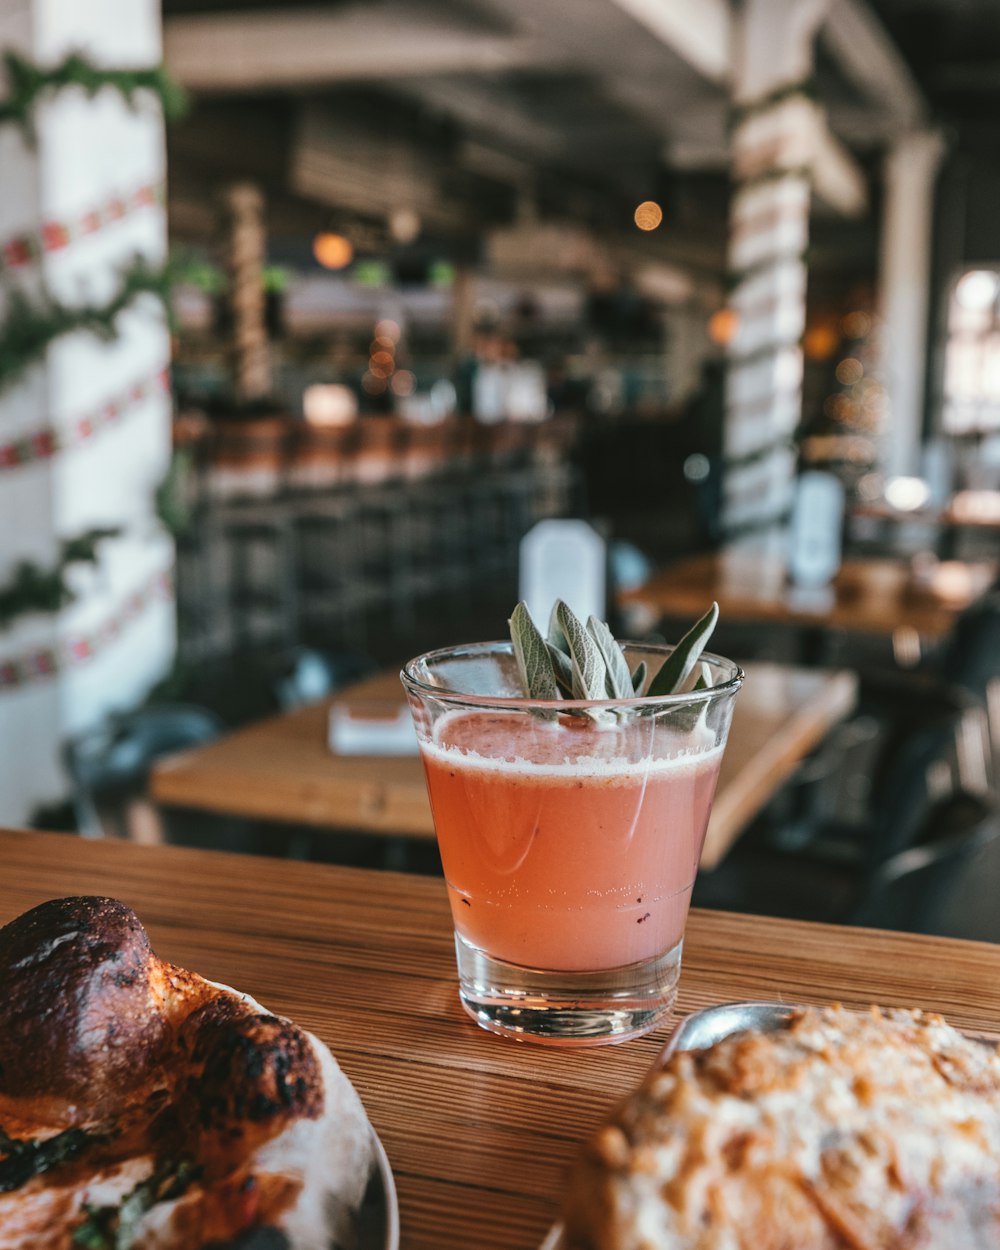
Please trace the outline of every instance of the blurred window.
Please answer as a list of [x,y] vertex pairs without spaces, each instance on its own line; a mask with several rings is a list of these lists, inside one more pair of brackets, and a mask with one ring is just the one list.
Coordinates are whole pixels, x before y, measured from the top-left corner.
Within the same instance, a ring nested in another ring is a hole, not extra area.
[[979,431],[1000,431],[1000,268],[990,269],[977,268],[968,271],[959,278],[953,290],[949,308],[944,387],[944,429],[949,434],[964,434]]

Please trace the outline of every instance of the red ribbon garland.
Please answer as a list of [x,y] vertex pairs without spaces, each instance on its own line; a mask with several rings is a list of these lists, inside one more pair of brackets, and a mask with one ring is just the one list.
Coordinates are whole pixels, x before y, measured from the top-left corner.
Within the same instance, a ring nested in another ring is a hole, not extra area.
[[46,648],[12,659],[0,662],[0,693],[6,690],[20,688],[32,681],[52,676],[63,670],[88,661],[120,636],[126,626],[138,617],[153,600],[169,598],[172,592],[172,577],[170,571],[159,571],[146,584],[126,599],[117,613],[89,635],[67,640],[55,647]]
[[75,448],[88,441],[106,427],[117,423],[124,413],[158,391],[169,393],[170,387],[169,369],[164,365],[150,376],[134,384],[115,399],[104,404],[100,409],[86,417],[79,418],[66,429],[48,427],[5,444],[0,444],[0,471],[21,467],[29,463],[49,459],[61,452]]
[[125,196],[116,195],[99,208],[89,210],[69,223],[53,221],[45,221],[36,233],[26,233],[10,239],[0,247],[0,273],[30,265],[43,255],[61,250],[74,241],[94,234],[140,209],[165,203],[165,183],[160,182],[144,184]]

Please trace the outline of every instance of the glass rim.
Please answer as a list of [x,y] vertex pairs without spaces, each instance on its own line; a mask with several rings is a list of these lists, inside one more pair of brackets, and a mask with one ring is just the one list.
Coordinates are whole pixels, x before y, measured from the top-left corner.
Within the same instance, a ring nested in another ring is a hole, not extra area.
[[[510,640],[500,640],[452,645],[421,653],[404,664],[400,671],[400,678],[406,691],[462,705],[493,706],[507,708],[540,708],[566,711],[573,710],[623,707],[636,709],[663,706],[667,707],[696,702],[707,702],[724,694],[738,691],[745,679],[745,672],[738,663],[715,653],[703,651],[699,659],[719,664],[733,671],[725,682],[697,690],[667,694],[584,700],[563,698],[551,700],[533,698],[523,695],[480,694],[433,685],[416,676],[413,670],[417,664],[441,658],[466,655],[475,656],[498,651],[513,655],[513,645]],[[675,650],[677,644],[659,643],[623,639],[618,641],[622,647],[663,653],[665,657]]]

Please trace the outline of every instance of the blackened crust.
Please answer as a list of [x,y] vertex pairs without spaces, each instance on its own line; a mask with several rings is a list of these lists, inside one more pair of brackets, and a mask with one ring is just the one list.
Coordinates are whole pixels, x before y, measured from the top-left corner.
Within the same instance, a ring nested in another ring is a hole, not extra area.
[[259,1013],[234,996],[224,995],[197,1008],[185,1023],[183,1033],[193,1077],[181,1109],[188,1139],[199,1141],[199,1162],[211,1172],[221,1163],[229,1163],[274,1137],[296,1118],[319,1119],[325,1106],[322,1070],[308,1035],[288,1020]]
[[141,1082],[161,1057],[168,1029],[150,975],[160,964],[134,911],[113,898],[82,896],[51,900],[25,913],[0,930],[0,1093],[18,1097],[45,1095],[65,1098],[96,1114],[107,1112]]

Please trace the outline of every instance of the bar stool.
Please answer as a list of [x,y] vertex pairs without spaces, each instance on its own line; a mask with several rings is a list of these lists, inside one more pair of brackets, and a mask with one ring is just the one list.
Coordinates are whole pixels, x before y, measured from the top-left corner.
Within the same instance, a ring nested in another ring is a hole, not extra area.
[[228,505],[220,514],[219,529],[226,557],[230,631],[234,650],[241,651],[268,647],[289,648],[298,643],[298,613],[293,526],[289,509],[279,500]]
[[360,651],[367,642],[367,614],[373,595],[365,580],[362,559],[360,520],[357,497],[353,490],[341,490],[297,504],[294,515],[294,563],[301,634],[324,648],[341,644]]

